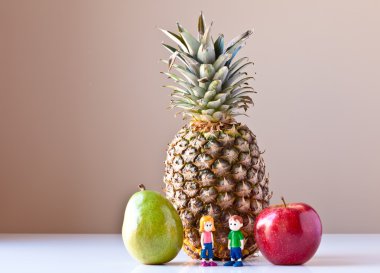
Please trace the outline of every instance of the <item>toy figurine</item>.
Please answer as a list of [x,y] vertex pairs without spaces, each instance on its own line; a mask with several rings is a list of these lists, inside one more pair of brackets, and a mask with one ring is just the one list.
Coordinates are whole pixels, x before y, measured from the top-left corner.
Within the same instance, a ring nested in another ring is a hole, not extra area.
[[[214,241],[212,231],[215,231],[214,221],[213,217],[209,216],[203,216],[200,220],[201,243],[202,248],[201,253],[202,263],[201,261],[201,266],[217,266],[217,264],[213,260],[214,255],[213,254]],[[207,258],[209,261],[208,263],[206,260]]]
[[242,216],[234,215],[229,218],[229,227],[231,231],[230,232],[228,236],[228,249],[230,249],[230,256],[231,260],[225,263],[224,266],[230,266],[239,267],[243,266],[242,259],[242,251],[244,248],[244,237],[240,229],[243,225],[243,220]]

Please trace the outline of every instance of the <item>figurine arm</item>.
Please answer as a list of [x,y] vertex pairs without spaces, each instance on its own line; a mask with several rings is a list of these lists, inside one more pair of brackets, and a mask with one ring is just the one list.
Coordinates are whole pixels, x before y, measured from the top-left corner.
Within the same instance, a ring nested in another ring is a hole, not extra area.
[[244,248],[244,239],[242,239],[241,241],[240,239],[241,245],[241,250],[245,249]]
[[202,231],[201,236],[201,246],[203,250],[204,248],[204,241],[203,243],[204,239],[204,234]]
[[230,247],[231,244],[231,240],[229,239],[228,239],[228,249],[231,249],[231,245]]
[[211,233],[212,249],[213,247],[214,249],[214,242],[213,233]]

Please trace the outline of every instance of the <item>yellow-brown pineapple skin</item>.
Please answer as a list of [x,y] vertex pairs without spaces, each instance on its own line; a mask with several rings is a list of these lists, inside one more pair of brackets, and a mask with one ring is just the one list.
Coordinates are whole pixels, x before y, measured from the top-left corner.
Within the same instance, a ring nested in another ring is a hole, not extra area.
[[268,188],[269,180],[265,173],[265,166],[263,158],[256,141],[256,136],[250,131],[248,127],[239,123],[223,123],[213,126],[207,126],[195,122],[184,126],[176,135],[173,141],[169,144],[165,164],[165,174],[164,178],[166,195],[180,214],[184,228],[184,250],[192,258],[199,259],[201,247],[200,243],[199,220],[204,215],[210,215],[214,217],[216,229],[214,236],[215,245],[214,254],[216,259],[221,260],[229,259],[229,251],[227,247],[227,237],[229,232],[228,221],[230,216],[236,214],[242,216],[244,220],[242,231],[246,241],[243,253],[244,258],[255,253],[257,249],[253,234],[253,229],[255,218],[262,209],[268,206],[271,195]]

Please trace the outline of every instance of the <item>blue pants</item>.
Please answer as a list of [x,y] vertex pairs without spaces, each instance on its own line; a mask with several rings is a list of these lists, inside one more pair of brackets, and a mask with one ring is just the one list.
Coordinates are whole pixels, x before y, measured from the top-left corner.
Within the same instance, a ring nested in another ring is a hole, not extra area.
[[231,247],[230,252],[231,259],[237,260],[242,258],[242,254],[241,249],[240,247]]
[[213,259],[214,255],[213,257],[212,243],[205,243],[204,245],[204,249],[202,249],[201,254],[201,258],[204,259]]

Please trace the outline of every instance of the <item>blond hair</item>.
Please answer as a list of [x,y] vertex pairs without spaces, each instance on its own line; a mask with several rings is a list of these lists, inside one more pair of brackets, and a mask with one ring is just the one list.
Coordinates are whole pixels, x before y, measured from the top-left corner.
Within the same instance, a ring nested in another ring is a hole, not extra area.
[[211,222],[212,224],[212,231],[215,231],[214,220],[212,216],[206,215],[204,216],[202,216],[200,220],[200,227],[199,231],[202,232],[204,232],[204,226],[205,222]]

